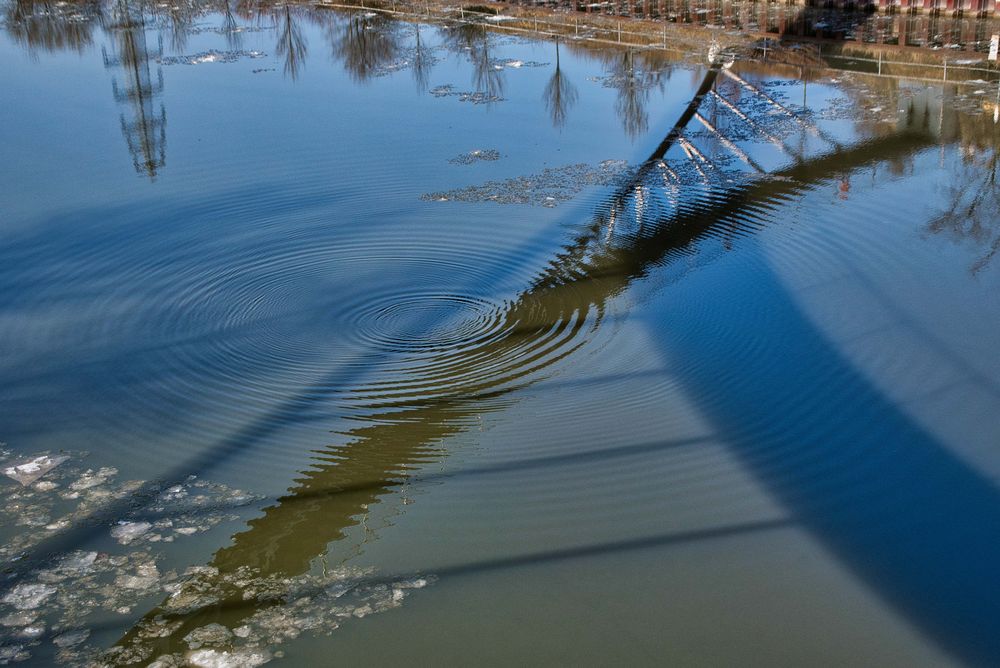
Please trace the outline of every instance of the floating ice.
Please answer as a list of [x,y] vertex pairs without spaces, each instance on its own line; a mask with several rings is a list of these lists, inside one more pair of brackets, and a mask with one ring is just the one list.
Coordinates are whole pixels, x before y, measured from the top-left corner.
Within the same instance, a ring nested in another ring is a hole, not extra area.
[[118,474],[118,469],[105,467],[96,472],[88,469],[78,480],[69,485],[69,489],[76,491],[80,491],[90,489],[106,483],[108,479]]
[[36,583],[32,584],[22,584],[18,585],[5,595],[1,602],[7,603],[19,610],[30,610],[38,607],[56,592],[56,587],[47,584]]
[[125,522],[120,522],[120,523],[111,529],[111,536],[117,540],[121,544],[126,545],[130,543],[148,532],[153,526],[148,522]]
[[13,661],[24,661],[32,656],[25,649],[23,645],[7,645],[5,646],[0,646],[0,665],[6,664]]
[[[116,543],[106,552],[76,550],[62,554],[32,571],[28,580],[0,594],[0,633],[6,644],[0,650],[0,664],[30,659],[66,665],[152,665],[161,668],[190,665],[255,666],[281,655],[273,649],[307,631],[329,633],[348,620],[399,607],[408,590],[428,583],[423,577],[393,582],[372,582],[371,571],[345,568],[290,576],[259,572],[247,567],[226,571],[210,565],[191,566],[181,574],[163,565],[164,555],[154,550],[162,543],[201,533],[222,522],[240,518],[229,510],[259,500],[259,496],[191,476],[179,484],[158,486],[140,481],[116,482],[118,471],[110,467],[87,469],[69,463],[50,473],[52,485],[0,486],[0,520],[13,527],[26,517],[32,528],[13,532],[0,548],[0,561],[12,562],[60,528],[90,524],[108,528]],[[180,616],[204,611],[233,596],[254,606],[231,628],[216,622],[191,630]],[[126,640],[106,649],[92,642],[87,623],[107,620],[109,612],[121,615],[122,624],[133,624]],[[156,656],[162,640],[177,634],[174,647],[187,645],[189,652]],[[132,622],[129,616],[147,611],[151,600],[159,601],[159,613]],[[111,514],[116,498],[130,500],[116,516]],[[0,461],[11,462],[10,452],[0,448]],[[52,644],[42,645],[47,633]]]
[[53,639],[53,643],[59,647],[64,648],[76,646],[88,639],[90,635],[90,629],[82,629],[63,633],[57,636]]
[[195,650],[207,645],[221,645],[226,643],[232,639],[234,634],[228,628],[217,623],[213,623],[195,629],[189,633],[184,637],[184,641],[188,644],[189,648]]
[[21,627],[29,625],[38,617],[38,613],[35,611],[21,611],[23,612],[12,613],[1,618],[0,619],[0,626],[13,627]]
[[497,161],[501,156],[500,152],[494,149],[477,149],[450,159],[448,163],[466,165],[482,161]]
[[432,96],[437,97],[456,97],[462,102],[470,102],[474,104],[490,104],[504,101],[504,98],[498,95],[482,91],[455,91],[454,86],[450,84],[446,84],[434,88],[429,91]]
[[138,590],[143,590],[155,587],[159,584],[159,572],[155,563],[151,561],[139,564],[134,574],[121,574],[116,579],[116,585],[125,589]]
[[587,186],[609,186],[618,184],[631,172],[624,161],[608,160],[595,167],[579,164],[548,168],[537,174],[498,181],[490,181],[478,186],[472,186],[444,192],[428,193],[421,196],[421,200],[432,201],[493,202],[504,204],[529,204],[550,207],[571,199]]
[[254,649],[241,650],[229,652],[207,649],[190,652],[186,658],[190,665],[202,668],[250,668],[264,664],[270,661],[273,655],[264,650]]
[[194,65],[208,63],[232,63],[245,58],[258,59],[266,56],[264,52],[253,50],[244,50],[222,51],[213,49],[208,51],[190,55],[162,57],[156,60],[161,65]]
[[26,487],[37,480],[70,458],[66,456],[51,456],[46,454],[23,460],[10,464],[3,469],[3,474],[17,481]]

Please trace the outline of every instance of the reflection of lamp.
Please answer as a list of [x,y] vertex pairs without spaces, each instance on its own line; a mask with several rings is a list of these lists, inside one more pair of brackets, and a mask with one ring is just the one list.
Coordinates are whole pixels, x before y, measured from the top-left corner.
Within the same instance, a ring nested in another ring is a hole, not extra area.
[[130,108],[131,120],[127,120],[125,112],[120,115],[121,128],[137,172],[147,174],[152,181],[165,163],[166,123],[165,109],[161,103],[157,111],[156,99],[163,91],[163,71],[157,66],[155,80],[151,73],[150,60],[162,56],[162,42],[158,42],[155,51],[151,50],[146,41],[144,17],[141,10],[135,10],[125,2],[119,2],[115,11],[115,19],[110,28],[113,33],[114,54],[110,56],[106,50],[102,49],[103,60],[106,68],[120,68],[124,74],[125,84],[121,87],[116,77],[111,80],[114,98],[121,106]]

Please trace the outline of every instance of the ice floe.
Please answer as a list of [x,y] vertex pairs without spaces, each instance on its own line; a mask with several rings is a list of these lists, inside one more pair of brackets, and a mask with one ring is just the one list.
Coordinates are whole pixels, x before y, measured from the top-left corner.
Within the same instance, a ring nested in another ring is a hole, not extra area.
[[484,161],[497,161],[501,156],[500,151],[493,149],[476,149],[462,154],[448,160],[448,162],[454,164],[466,165]]
[[[7,567],[22,560],[34,545],[66,528],[93,524],[103,538],[95,550],[79,549],[60,554],[37,564],[0,590],[0,665],[29,660],[67,665],[257,666],[282,656],[279,646],[305,633],[330,633],[346,622],[398,607],[411,590],[429,585],[432,576],[380,580],[372,570],[345,566],[298,574],[266,572],[243,565],[224,570],[214,565],[197,565],[181,568],[161,549],[164,544],[206,531],[223,522],[241,519],[231,511],[263,498],[244,491],[192,476],[179,483],[160,486],[142,481],[118,481],[119,471],[114,467],[86,468],[79,465],[86,453],[66,454],[46,471],[50,485],[27,484],[0,486],[0,523],[11,536],[0,549],[0,563]],[[91,631],[95,624],[107,622],[108,614],[120,618],[121,640],[111,647],[102,646]],[[234,605],[242,611],[227,625],[217,622],[194,624],[193,619]],[[17,462],[40,461],[39,469],[51,464],[56,455],[40,454]],[[11,452],[0,447],[0,466],[13,467]],[[18,521],[25,514],[34,518],[28,525]],[[37,525],[42,518],[51,519],[46,526]]]

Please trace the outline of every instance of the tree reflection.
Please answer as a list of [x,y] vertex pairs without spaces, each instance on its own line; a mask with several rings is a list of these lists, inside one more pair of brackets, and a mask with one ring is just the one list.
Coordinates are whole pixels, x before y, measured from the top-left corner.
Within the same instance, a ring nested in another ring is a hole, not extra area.
[[661,84],[660,72],[653,69],[644,69],[636,63],[636,52],[630,49],[617,56],[612,62],[612,69],[609,77],[610,85],[617,90],[616,111],[626,133],[632,139],[647,131],[649,119],[646,107],[651,87]]
[[101,5],[97,2],[85,2],[71,8],[77,18],[71,19],[66,13],[65,3],[40,2],[35,0],[15,0],[6,5],[4,27],[13,39],[31,52],[38,50],[54,51],[69,50],[81,52],[92,43],[92,18],[99,15]]
[[334,56],[340,60],[354,81],[361,82],[368,81],[383,68],[396,60],[400,53],[396,23],[391,17],[375,12],[351,13],[346,21],[337,23],[331,38]]
[[232,49],[239,49],[242,44],[242,36],[239,30],[239,25],[230,0],[222,0],[220,9],[223,19],[219,29],[224,33],[228,46]]
[[421,37],[420,24],[415,22],[415,43],[411,67],[413,78],[419,92],[426,91],[429,86],[430,73],[433,67],[434,59],[430,48],[424,44]]
[[477,92],[485,93],[488,102],[502,96],[505,88],[504,69],[493,62],[492,51],[491,32],[483,24],[469,23],[451,27],[443,32],[445,44],[449,49],[458,53],[465,53],[472,65],[472,82]]
[[293,80],[297,78],[304,64],[308,47],[306,39],[289,6],[285,5],[283,9],[277,12],[277,39],[275,49],[276,54],[284,59],[283,72]]
[[556,59],[555,69],[543,92],[543,99],[554,127],[561,128],[565,125],[568,110],[576,103],[578,96],[577,88],[566,79],[560,67],[559,42],[555,41]]
[[928,228],[934,234],[944,233],[956,239],[970,240],[978,246],[985,248],[985,252],[973,263],[971,271],[975,274],[986,268],[1000,251],[1000,219],[996,216],[1000,208],[1000,184],[997,179],[997,171],[1000,155],[995,148],[983,148],[970,144],[962,148],[963,166],[961,173],[954,176],[948,190],[949,205],[939,216],[931,221]]

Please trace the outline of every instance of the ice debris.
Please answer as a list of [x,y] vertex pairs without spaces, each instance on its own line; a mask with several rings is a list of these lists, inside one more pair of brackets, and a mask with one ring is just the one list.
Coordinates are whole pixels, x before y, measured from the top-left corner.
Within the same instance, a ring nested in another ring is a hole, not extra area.
[[504,98],[499,95],[493,93],[482,91],[455,91],[454,86],[450,84],[435,87],[429,91],[432,96],[440,98],[447,97],[456,97],[462,102],[470,102],[474,104],[491,104],[504,101]]
[[482,161],[497,161],[501,156],[500,152],[494,149],[477,149],[466,153],[462,154],[448,160],[448,162],[453,164],[466,165]]
[[420,199],[428,201],[494,202],[504,204],[528,204],[551,207],[571,199],[588,186],[612,186],[621,183],[631,172],[626,162],[619,160],[607,160],[594,167],[583,163],[545,169],[537,174],[513,178],[501,181],[494,181],[449,191],[423,194]]
[[270,653],[264,650],[254,649],[241,650],[232,652],[204,649],[189,653],[186,660],[190,665],[200,668],[252,668],[269,662],[272,658]]
[[34,583],[36,584],[21,584],[16,586],[11,590],[2,598],[2,602],[10,605],[19,610],[28,610],[37,608],[56,592],[56,587],[46,584]]
[[156,59],[159,65],[194,65],[208,63],[233,63],[244,58],[259,59],[267,56],[264,52],[253,50],[242,50],[222,51],[211,49],[211,50],[190,55],[174,56],[167,56]]
[[3,474],[27,487],[50,471],[70,458],[63,455],[52,456],[47,454],[43,454],[29,458],[20,460],[3,467]]
[[[243,566],[227,572],[210,565],[170,568],[165,555],[153,549],[161,544],[205,531],[222,522],[240,519],[230,511],[262,498],[256,495],[192,476],[177,484],[159,485],[137,481],[118,482],[116,468],[85,469],[66,459],[49,469],[52,484],[0,487],[0,526],[27,526],[21,519],[30,517],[30,530],[8,532],[11,536],[0,548],[0,563],[17,561],[25,551],[60,529],[89,523],[111,532],[108,551],[76,550],[58,556],[27,573],[23,581],[0,593],[0,665],[32,659],[46,664],[119,666],[139,663],[164,668],[176,666],[258,666],[283,654],[274,648],[306,632],[330,633],[346,622],[400,606],[409,591],[430,584],[429,576],[388,581],[375,579],[373,571],[347,567],[292,576],[262,572]],[[249,603],[245,614],[227,626],[213,622],[193,629],[183,621],[196,613],[233,600]],[[87,624],[111,613],[120,614],[129,639],[109,648],[95,644]],[[108,509],[125,498],[132,502],[113,518]],[[0,463],[10,462],[12,454],[0,446]],[[158,656],[166,647],[175,647],[174,652]],[[71,460],[84,455],[64,455]],[[146,613],[136,621],[135,613]]]
[[119,523],[111,529],[110,534],[114,538],[121,544],[126,545],[147,533],[153,526],[148,522],[132,522],[124,521]]

